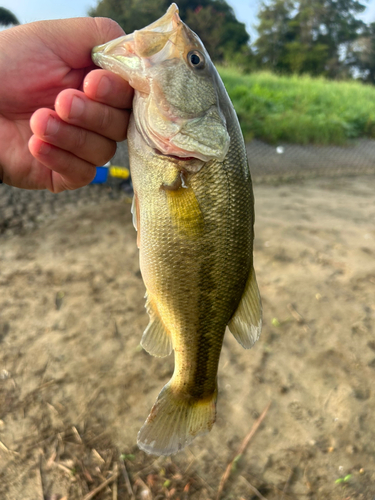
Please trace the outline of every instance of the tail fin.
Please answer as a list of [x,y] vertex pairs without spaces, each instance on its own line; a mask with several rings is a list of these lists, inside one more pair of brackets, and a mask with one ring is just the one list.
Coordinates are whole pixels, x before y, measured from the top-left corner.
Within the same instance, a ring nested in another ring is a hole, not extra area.
[[139,448],[150,454],[157,455],[170,455],[176,453],[181,450],[193,440],[196,436],[205,434],[210,431],[215,421],[216,415],[216,409],[217,389],[209,399],[199,400],[180,395],[173,390],[169,382],[161,391],[145,423],[138,433],[138,444]]

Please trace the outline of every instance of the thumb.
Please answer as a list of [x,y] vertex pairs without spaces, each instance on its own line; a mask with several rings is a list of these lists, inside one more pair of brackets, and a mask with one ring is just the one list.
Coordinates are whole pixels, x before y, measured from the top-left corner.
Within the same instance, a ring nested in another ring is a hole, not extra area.
[[[99,17],[97,18],[85,17],[48,21],[40,21],[43,23],[44,39],[45,44],[60,58],[70,67],[74,69],[79,69],[93,66],[91,55],[92,48],[97,45],[102,44],[124,35],[122,28],[112,19]],[[31,23],[40,29],[39,22]],[[39,36],[42,34],[38,31]]]

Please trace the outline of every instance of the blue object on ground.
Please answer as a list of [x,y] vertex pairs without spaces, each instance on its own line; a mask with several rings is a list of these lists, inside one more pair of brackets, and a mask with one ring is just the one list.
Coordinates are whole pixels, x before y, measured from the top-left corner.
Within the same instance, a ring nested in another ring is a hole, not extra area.
[[109,170],[107,166],[98,166],[100,167],[96,167],[96,174],[91,184],[98,184],[105,183],[107,180],[108,174],[108,170]]

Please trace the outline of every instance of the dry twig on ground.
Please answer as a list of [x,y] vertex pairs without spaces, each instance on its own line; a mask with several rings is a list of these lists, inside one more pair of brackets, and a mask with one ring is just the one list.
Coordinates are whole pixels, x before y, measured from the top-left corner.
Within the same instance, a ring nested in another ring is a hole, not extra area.
[[90,500],[96,496],[96,494],[103,490],[106,486],[110,484],[114,481],[117,480],[118,475],[118,471],[113,473],[111,477],[110,477],[101,484],[96,488],[87,494],[83,499],[84,500]]
[[271,404],[270,401],[259,417],[254,423],[251,429],[242,442],[238,450],[231,461],[229,463],[221,479],[218,490],[216,500],[220,500],[224,487],[230,475],[234,463],[244,452],[250,441],[255,434],[261,424],[266,416]]
[[134,500],[135,498],[131,485],[128,473],[126,467],[125,462],[121,457],[120,462],[120,466],[122,470],[123,475],[125,480],[126,487],[131,500]]

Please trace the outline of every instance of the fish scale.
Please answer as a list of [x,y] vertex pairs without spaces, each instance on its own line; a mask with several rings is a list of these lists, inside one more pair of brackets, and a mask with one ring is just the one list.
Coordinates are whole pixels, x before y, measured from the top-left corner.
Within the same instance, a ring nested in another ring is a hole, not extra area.
[[[261,327],[261,305],[253,267],[253,244],[254,204],[251,180],[244,143],[237,117],[222,82],[200,40],[179,18],[177,6],[173,4],[162,18],[146,28],[94,49],[93,58],[98,64],[123,76],[135,87],[135,97],[128,132],[129,157],[135,196],[133,216],[138,233],[141,272],[146,288],[146,308],[151,320],[143,335],[141,344],[151,355],[164,356],[174,350],[175,366],[172,378],[162,390],[138,436],[138,445],[147,452],[160,455],[176,453],[197,436],[210,430],[216,418],[217,372],[226,326],[245,348],[250,348],[259,336]],[[191,52],[203,63],[203,72],[188,63]],[[137,44],[142,47],[142,54],[137,54]],[[158,36],[150,34],[154,29]]]

